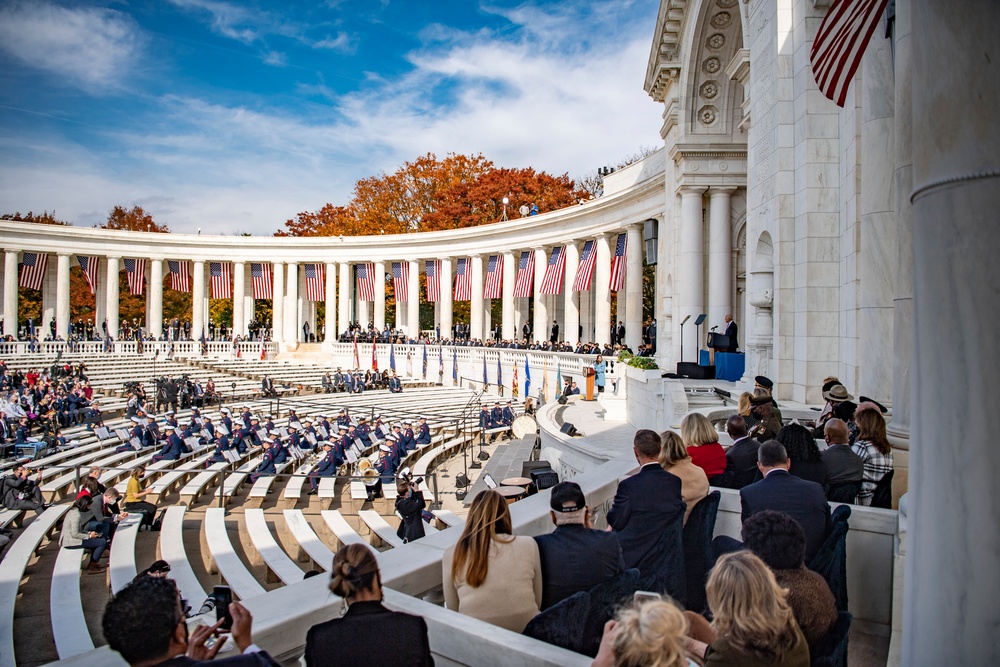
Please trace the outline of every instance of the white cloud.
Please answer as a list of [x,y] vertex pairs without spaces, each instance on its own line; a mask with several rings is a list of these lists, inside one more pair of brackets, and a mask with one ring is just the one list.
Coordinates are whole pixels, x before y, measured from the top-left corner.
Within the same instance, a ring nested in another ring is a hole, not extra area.
[[211,27],[214,31],[224,36],[246,44],[251,44],[261,36],[258,27],[261,23],[270,23],[270,18],[266,15],[251,11],[249,8],[215,0],[168,0],[174,5],[184,9],[209,14]]
[[78,8],[61,7],[47,2],[15,2],[0,8],[0,47],[11,56],[30,66],[56,74],[69,83],[95,93],[117,88],[137,56],[140,41],[136,27],[128,17],[114,10],[82,7]]
[[273,51],[269,51],[264,55],[263,60],[266,64],[281,67],[287,66],[287,59],[284,53]]
[[356,46],[353,39],[346,33],[342,31],[333,37],[327,36],[325,38],[312,43],[312,47],[318,49],[324,49],[331,50],[342,53],[349,53],[353,52]]

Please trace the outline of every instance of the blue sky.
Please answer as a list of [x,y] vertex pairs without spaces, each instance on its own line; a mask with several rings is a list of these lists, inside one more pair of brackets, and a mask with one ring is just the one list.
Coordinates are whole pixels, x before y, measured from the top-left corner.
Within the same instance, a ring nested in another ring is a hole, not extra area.
[[646,146],[658,146],[662,109],[641,90],[658,6],[655,0],[488,2],[456,0],[319,0],[311,1],[143,0],[131,2],[0,0],[0,212],[55,210],[58,217],[84,227],[103,222],[113,205],[140,205],[177,232],[270,234],[297,212],[347,202],[356,179],[386,171],[427,152],[482,153],[500,166],[528,166],[578,177]]

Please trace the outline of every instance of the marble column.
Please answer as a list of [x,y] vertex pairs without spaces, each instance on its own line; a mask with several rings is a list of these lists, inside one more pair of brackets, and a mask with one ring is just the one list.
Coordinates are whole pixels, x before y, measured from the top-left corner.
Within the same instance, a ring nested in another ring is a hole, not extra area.
[[453,338],[453,302],[452,279],[452,260],[449,256],[441,259],[440,280],[440,287],[441,337],[448,339]]
[[334,340],[338,339],[339,335],[347,331],[351,321],[351,295],[352,265],[348,262],[339,263],[339,278],[337,312],[337,335]]
[[202,259],[193,261],[192,288],[192,317],[191,340],[199,340],[204,332],[207,336],[205,329],[205,311],[204,304],[206,296],[205,263]]
[[997,251],[1000,246],[1000,136],[992,110],[1000,107],[1000,52],[996,35],[1000,34],[1000,5],[988,1],[957,3],[940,0],[912,0],[912,89],[923,103],[912,105],[912,236],[914,252],[914,332],[912,434],[909,478],[902,648],[902,665],[1000,665],[1000,606],[995,602],[1000,583],[997,555],[1000,551],[1000,496],[996,491],[996,471],[1000,469],[1000,448],[996,447],[995,398],[996,369],[1000,367],[1000,348],[991,343],[996,334],[995,300],[1000,291]]
[[582,340],[586,342],[595,342],[593,318],[594,310],[594,290],[592,290],[580,294],[580,320],[583,329]]
[[627,230],[625,300],[625,316],[623,320],[626,328],[625,344],[636,352],[642,341],[643,313],[643,223],[637,223],[628,226]]
[[579,249],[575,242],[567,242],[565,249],[566,255],[563,302],[563,319],[560,330],[560,337],[575,346],[579,339],[579,326],[580,318],[579,307],[580,293],[572,288],[576,279],[579,266]]
[[147,297],[148,333],[158,339],[163,332],[163,273],[164,259],[151,259],[148,290]]
[[515,318],[516,305],[513,295],[519,255],[515,256],[513,252],[508,251],[503,253],[502,296],[502,306],[501,335],[503,339],[509,340],[517,338]]
[[108,282],[106,273],[101,273],[99,264],[97,273],[94,294],[94,300],[95,306],[93,318],[94,331],[101,335],[102,329],[101,324],[105,321],[107,312],[107,290]]
[[396,300],[394,304],[394,311],[395,325],[394,329],[402,329],[406,326],[405,313],[405,307],[404,302]]
[[287,262],[286,295],[283,311],[284,317],[284,342],[289,343],[298,342],[301,338],[299,303],[299,262]]
[[[119,300],[120,282],[119,277],[120,257],[110,255],[107,259],[107,267],[106,274],[107,278],[106,297],[106,308],[107,330],[108,335],[117,340],[118,335],[119,315]],[[96,323],[97,330],[103,332],[102,322]]]
[[594,276],[592,283],[595,296],[594,324],[595,328],[595,342],[601,345],[610,343],[611,311],[610,271],[611,251],[607,233],[596,236],[595,248],[596,252]]
[[57,259],[55,313],[56,327],[56,335],[64,340],[68,340],[70,317],[70,254],[58,253]]
[[337,310],[337,265],[331,262],[325,263],[325,316],[324,320],[325,332],[324,343],[332,343],[336,341],[339,333],[338,329]]
[[708,284],[708,320],[703,331],[717,325],[720,332],[724,332],[726,327],[725,316],[732,313],[732,296],[734,289],[734,282],[732,278],[732,249],[731,194],[735,191],[736,187],[712,187],[709,191],[709,235],[708,245],[709,261]]
[[18,337],[18,287],[19,283],[18,266],[18,250],[5,250],[3,303],[4,315],[4,334]]
[[375,328],[381,332],[385,327],[385,263],[381,261],[374,262],[374,275],[375,299],[373,305],[374,312],[373,317]]
[[420,274],[420,263],[417,261],[409,261],[409,269],[407,285],[407,290],[409,299],[407,303],[407,319],[408,333],[409,337],[416,339],[420,336],[420,286],[419,282]]
[[548,261],[546,249],[542,248],[535,248],[534,281],[534,311],[531,323],[534,341],[542,341],[547,340],[549,332],[549,319],[545,301],[545,295],[541,293],[541,286],[544,279]]
[[53,268],[54,261],[50,254],[48,264],[43,278],[42,289],[42,314],[40,319],[36,324],[36,329],[39,340],[43,339],[49,332],[49,323],[54,322],[55,316],[56,282],[56,272]]
[[483,333],[484,312],[483,293],[484,286],[483,257],[477,254],[470,257],[471,267],[471,291],[470,314],[470,338],[474,340],[484,338]]
[[678,281],[680,285],[679,304],[679,322],[690,315],[691,319],[685,324],[683,344],[685,357],[679,361],[698,362],[700,348],[695,321],[699,314],[705,312],[703,294],[704,264],[703,203],[702,198],[706,188],[686,186],[681,188],[681,209],[679,263]]
[[246,285],[246,264],[242,261],[233,262],[233,293],[232,316],[232,331],[230,335],[230,340],[238,336],[245,336],[247,332],[245,307]]
[[273,296],[272,307],[272,340],[278,344],[284,341],[285,274],[285,264],[282,262],[274,262],[272,267],[273,273],[273,287],[272,292]]

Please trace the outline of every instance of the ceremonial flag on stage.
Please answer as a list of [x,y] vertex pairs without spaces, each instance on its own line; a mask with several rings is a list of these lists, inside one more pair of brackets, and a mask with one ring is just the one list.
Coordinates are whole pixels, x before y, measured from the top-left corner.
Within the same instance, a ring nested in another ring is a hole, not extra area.
[[390,343],[390,367],[392,371],[396,371],[396,366],[394,352],[394,344]]
[[532,293],[534,270],[534,251],[528,251],[522,251],[519,262],[516,276],[513,296],[516,298],[532,297]]
[[487,299],[494,299],[501,298],[502,294],[502,285],[503,255],[491,255],[488,260],[483,297]]
[[587,240],[583,248],[577,272],[573,287],[573,291],[589,291],[596,258],[595,245],[595,241]]
[[626,269],[627,237],[627,233],[620,233],[618,236],[611,264],[610,291],[615,292],[619,291],[623,288],[625,279]]
[[443,384],[444,369],[443,366],[443,346],[439,346],[439,382]]
[[512,385],[512,398],[516,399],[519,397],[518,376],[518,370],[516,364],[514,367]]
[[413,378],[412,357],[412,349],[408,347],[407,351],[406,362],[406,376]]
[[499,391],[500,396],[503,396],[504,392],[500,354],[498,352],[497,357],[497,383]]
[[306,296],[307,301],[320,302],[325,301],[325,266],[320,263],[306,263],[305,268]]
[[357,342],[357,333],[354,336],[353,344],[354,364],[354,368],[356,369],[360,368],[360,364],[359,353]]
[[357,288],[358,292],[359,300],[373,302],[375,299],[375,289],[374,278],[375,268],[374,263],[365,263],[356,265]]
[[27,252],[23,252],[20,272],[19,277],[19,286],[30,289],[41,290],[45,276],[47,264],[47,254],[43,253]]
[[540,294],[560,294],[561,292],[564,274],[565,262],[565,246],[554,247],[549,260],[540,289]]
[[391,268],[394,292],[396,303],[408,301],[408,288],[409,262],[404,262],[391,262]]
[[378,370],[377,351],[377,346],[376,342],[377,338],[373,337],[372,344],[372,360],[371,367],[372,365],[372,370],[376,371]]
[[427,301],[432,303],[440,300],[440,282],[441,264],[440,260],[427,260],[425,267],[425,277]]
[[563,385],[561,375],[561,364],[557,359],[557,367],[556,388],[556,392],[558,396],[561,393]]
[[457,382],[458,380],[457,355],[457,350],[453,349],[453,382]]
[[269,263],[251,263],[252,292],[252,296],[254,300],[272,299],[273,292],[272,287],[273,282],[272,277],[272,265]]
[[471,272],[468,258],[459,258],[457,262],[453,297],[455,301],[471,301]]
[[79,256],[78,254],[77,258],[80,267],[83,271],[91,292],[91,294],[95,294],[98,277],[99,257],[93,256]]
[[171,290],[182,292],[191,292],[189,262],[168,260],[168,269],[170,274],[171,286]]
[[530,374],[529,359],[527,353],[525,356],[525,364],[524,368],[525,374],[524,391],[524,395],[526,398],[530,396],[530,389],[531,383]]
[[428,364],[428,358],[427,345],[425,341],[423,344],[423,352],[422,375],[424,380],[428,379],[427,378]]
[[847,92],[859,66],[868,44],[889,0],[832,0],[813,42],[809,56],[816,83],[823,94],[840,107],[844,107]]
[[144,285],[144,279],[145,259],[132,259],[128,258],[123,260],[124,268],[126,272],[131,295],[143,295]]
[[483,383],[485,387],[489,385],[488,378],[487,369],[486,354],[484,350],[483,357]]
[[543,367],[543,377],[541,391],[541,398],[543,403],[547,402],[549,401],[548,390],[548,374],[549,370],[547,361],[545,361]]
[[210,262],[209,266],[211,293],[211,297],[217,299],[223,298],[227,299],[232,298],[232,289],[231,266],[230,262]]

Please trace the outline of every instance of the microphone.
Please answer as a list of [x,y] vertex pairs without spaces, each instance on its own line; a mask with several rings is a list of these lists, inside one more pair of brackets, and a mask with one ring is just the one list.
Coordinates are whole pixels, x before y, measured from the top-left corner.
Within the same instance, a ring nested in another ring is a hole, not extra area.
[[717,325],[710,328],[711,331],[715,331],[718,327]]

